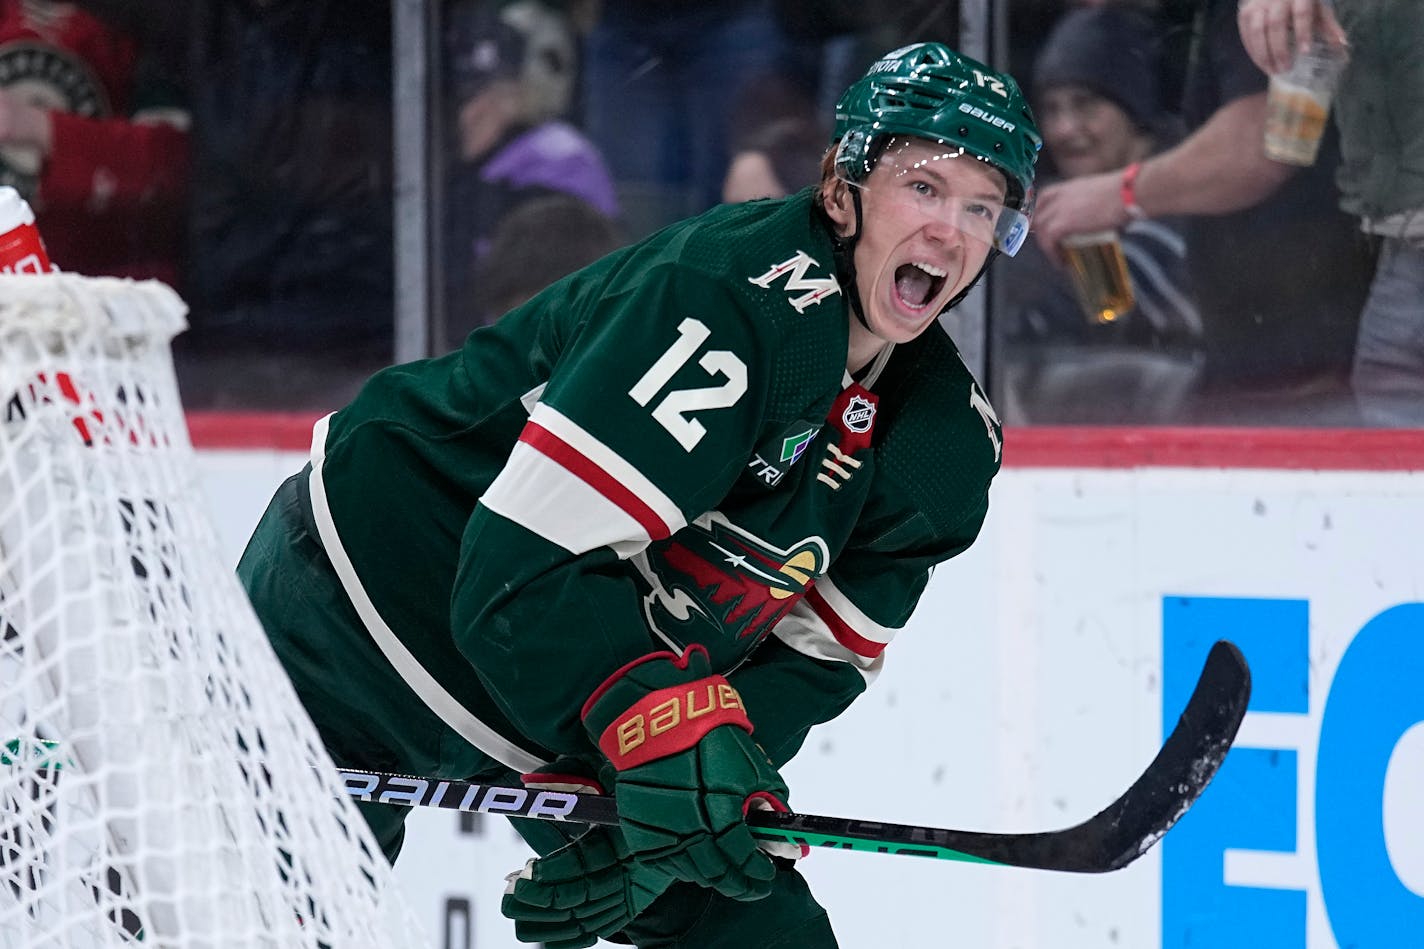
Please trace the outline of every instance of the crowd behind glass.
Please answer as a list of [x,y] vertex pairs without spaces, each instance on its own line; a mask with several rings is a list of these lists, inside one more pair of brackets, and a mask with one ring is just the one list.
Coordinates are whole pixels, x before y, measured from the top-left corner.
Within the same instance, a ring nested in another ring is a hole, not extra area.
[[[429,16],[432,63],[428,97],[399,107],[427,110],[433,153],[428,209],[433,355],[587,261],[716,203],[785,195],[817,180],[837,94],[881,53],[920,38],[959,44],[966,13],[997,11],[995,65],[1014,74],[1030,97],[1044,136],[1036,234],[1015,258],[1001,257],[976,293],[986,319],[979,370],[1006,424],[1424,425],[1412,395],[1381,408],[1360,402],[1350,380],[1371,280],[1397,248],[1418,257],[1424,223],[1374,205],[1351,206],[1357,157],[1330,121],[1314,163],[1299,167],[1262,158],[1259,126],[1245,113],[1267,84],[1237,36],[1237,0],[975,0],[802,0],[442,0]],[[29,196],[60,268],[170,280],[191,304],[190,329],[175,346],[185,402],[192,408],[327,410],[343,404],[367,373],[392,360],[395,278],[392,0],[196,0],[175,8],[158,0],[0,0],[0,173]],[[1123,257],[1132,295],[1109,306],[1086,305],[1069,276],[1071,246],[1086,233],[1107,235]],[[91,96],[20,51],[47,44],[94,88]],[[27,105],[59,117],[31,141],[16,137]],[[1364,60],[1370,26],[1353,23],[1352,56]],[[1417,5],[1397,0],[1404,26],[1418,29]],[[1148,185],[1174,199],[1160,214],[1146,199]],[[1424,168],[1419,132],[1403,165]],[[1418,302],[1413,337],[1424,337]],[[1407,180],[1417,199],[1423,172]],[[1133,203],[1140,182],[1147,213]]]

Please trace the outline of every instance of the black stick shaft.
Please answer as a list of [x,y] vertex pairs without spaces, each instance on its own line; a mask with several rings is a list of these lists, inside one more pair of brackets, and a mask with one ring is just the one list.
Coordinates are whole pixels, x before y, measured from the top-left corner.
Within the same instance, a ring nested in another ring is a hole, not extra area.
[[414,807],[436,807],[467,812],[499,814],[504,816],[569,821],[588,824],[613,825],[619,822],[614,800],[612,796],[529,789],[521,787],[479,784],[455,779],[437,779],[380,772],[372,772],[343,769],[339,772],[345,790],[357,800]]
[[[1068,828],[1040,833],[993,833],[896,824],[823,816],[752,811],[746,819],[758,838],[805,845],[1072,872],[1099,873],[1124,867],[1152,847],[1193,804],[1219,769],[1243,719],[1250,696],[1250,673],[1237,647],[1222,640],[1211,648],[1203,673],[1174,730],[1147,769],[1119,799],[1089,820]],[[345,791],[360,801],[415,807],[419,806],[603,825],[619,823],[613,797],[346,769],[340,773]]]

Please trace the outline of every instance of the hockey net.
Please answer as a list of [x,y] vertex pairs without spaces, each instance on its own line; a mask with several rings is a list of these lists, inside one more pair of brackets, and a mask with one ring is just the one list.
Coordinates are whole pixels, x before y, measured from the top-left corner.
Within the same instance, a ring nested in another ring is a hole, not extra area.
[[0,682],[0,947],[105,946],[397,947],[419,942],[419,929],[365,823],[339,787],[334,768],[254,616],[207,519],[169,353],[169,341],[184,325],[184,304],[163,284],[55,275],[0,277]]

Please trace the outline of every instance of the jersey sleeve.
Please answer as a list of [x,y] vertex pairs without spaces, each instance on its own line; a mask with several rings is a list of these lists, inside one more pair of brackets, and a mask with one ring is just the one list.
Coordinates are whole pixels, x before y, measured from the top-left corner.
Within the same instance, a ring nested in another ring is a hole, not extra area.
[[817,658],[798,651],[772,635],[759,646],[746,663],[727,676],[741,697],[754,728],[753,737],[778,769],[795,757],[812,727],[834,719],[866,689],[866,680],[853,666],[840,660]]
[[578,715],[584,700],[611,671],[656,648],[647,630],[628,557],[670,535],[726,494],[746,462],[760,425],[773,352],[744,300],[714,279],[667,266],[597,296],[586,319],[569,323],[568,337],[550,341],[559,351],[546,385],[526,398],[531,414],[506,464],[482,498],[466,526],[451,608],[455,640],[503,711],[522,732],[552,751],[577,753],[587,750]]

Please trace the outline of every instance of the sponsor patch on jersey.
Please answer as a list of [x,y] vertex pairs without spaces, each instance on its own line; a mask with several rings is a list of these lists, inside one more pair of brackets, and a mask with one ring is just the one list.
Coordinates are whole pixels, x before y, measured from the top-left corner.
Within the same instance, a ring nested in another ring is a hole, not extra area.
[[747,470],[756,483],[768,489],[776,487],[784,477],[787,470],[768,461],[759,453],[754,453],[747,465]]
[[747,474],[761,486],[771,490],[779,485],[791,467],[803,457],[807,448],[818,436],[822,427],[822,422],[802,419],[793,423],[785,429],[781,435],[766,440],[757,447],[746,467]]
[[779,460],[789,466],[794,464],[800,459],[806,448],[817,435],[820,428],[814,427],[797,434],[788,436],[783,439]]

